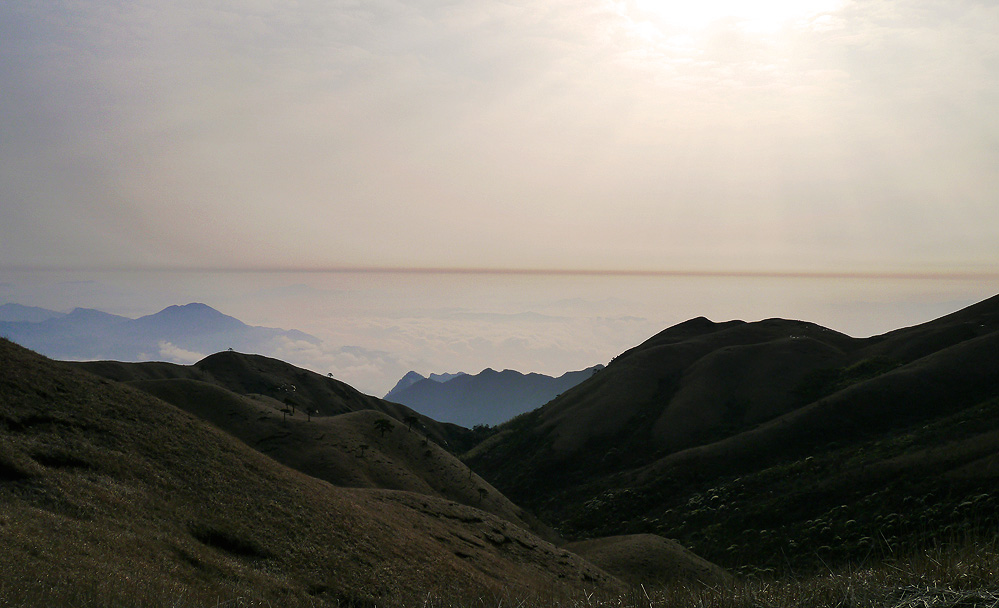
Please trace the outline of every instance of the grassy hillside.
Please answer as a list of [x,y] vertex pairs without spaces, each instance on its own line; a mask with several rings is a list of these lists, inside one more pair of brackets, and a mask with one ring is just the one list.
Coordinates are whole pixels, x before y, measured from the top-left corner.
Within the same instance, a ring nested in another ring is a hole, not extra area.
[[241,604],[246,605],[414,605],[432,598],[485,598],[513,591],[524,595],[621,589],[617,581],[592,565],[491,514],[447,500],[406,492],[338,488],[283,466],[197,418],[146,393],[44,358],[0,339],[0,546],[0,603],[7,605],[172,606]]
[[424,435],[419,422],[411,419],[412,425],[402,423],[376,410],[364,410],[331,416],[308,415],[299,410],[292,414],[284,403],[262,396],[241,396],[214,384],[183,378],[132,381],[130,384],[198,416],[285,465],[338,486],[402,490],[440,497],[485,510],[554,542],[557,538],[553,531],[519,508],[455,457]]
[[850,338],[808,323],[774,320],[751,324],[736,322],[716,324],[704,319],[696,319],[662,332],[642,345],[617,357],[602,371],[545,406],[501,426],[498,436],[469,454],[471,465],[512,496],[522,497],[557,488],[568,488],[601,476],[648,464],[672,452],[736,434],[803,405],[789,387],[796,387],[817,371],[847,364],[852,343]]
[[634,586],[646,586],[654,588],[666,585],[686,584],[693,587],[706,586],[728,586],[734,582],[733,577],[724,570],[692,553],[674,540],[651,534],[637,534],[633,535],[612,536],[569,543],[566,548]]
[[669,329],[614,360],[604,371],[542,408],[512,421],[464,457],[474,469],[511,497],[571,538],[652,532],[674,538],[714,563],[748,572],[842,564],[995,526],[998,495],[994,492],[999,388],[999,297],[935,321],[868,339],[855,339],[808,323],[778,320],[718,323],[699,318]]
[[[366,396],[343,384],[271,359],[229,352],[216,354],[193,366],[147,363],[97,362],[74,364],[137,387],[205,420],[279,462],[338,486],[404,490],[444,498],[492,513],[551,542],[560,543],[563,539],[550,527],[520,507],[435,442],[435,437],[458,437],[450,447],[476,436],[472,432],[414,415],[408,408]],[[646,558],[648,546],[631,543],[617,546],[619,556],[632,549],[635,565]],[[671,558],[676,566],[700,559],[681,552]],[[641,568],[625,575],[629,580],[647,576]],[[299,382],[294,391],[287,390],[291,381]]]
[[475,435],[468,430],[453,424],[442,424],[407,407],[361,393],[352,387],[331,377],[321,375],[269,357],[226,351],[211,355],[193,365],[187,366],[158,362],[131,363],[112,361],[78,362],[73,364],[98,375],[122,382],[153,380],[182,379],[194,380],[218,386],[238,395],[269,399],[282,404],[304,418],[310,412],[321,417],[365,410],[377,410],[402,423],[410,416],[415,416],[421,429],[434,441],[452,451],[467,449],[475,442]]

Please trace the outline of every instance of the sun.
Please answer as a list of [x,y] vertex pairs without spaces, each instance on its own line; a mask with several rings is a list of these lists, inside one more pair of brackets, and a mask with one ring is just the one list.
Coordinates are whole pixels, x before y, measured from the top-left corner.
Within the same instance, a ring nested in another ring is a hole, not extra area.
[[677,31],[697,31],[722,22],[748,32],[771,34],[790,26],[797,26],[842,8],[847,0],[709,0],[687,1],[665,0],[628,0],[629,13],[635,18],[651,21],[659,28]]

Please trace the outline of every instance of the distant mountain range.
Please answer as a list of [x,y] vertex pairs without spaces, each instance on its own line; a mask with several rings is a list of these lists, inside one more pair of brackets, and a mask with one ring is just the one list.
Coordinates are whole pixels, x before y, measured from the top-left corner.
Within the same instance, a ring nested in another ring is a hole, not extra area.
[[554,377],[536,373],[525,374],[514,370],[497,371],[488,368],[477,374],[432,374],[427,378],[415,372],[407,373],[384,399],[406,405],[421,413],[441,422],[449,422],[469,428],[476,425],[496,425],[540,406],[589,378],[604,366],[598,365],[583,370],[570,372]]
[[201,303],[192,303],[182,306],[170,306],[157,313],[134,319],[85,308],[77,308],[67,313],[16,304],[0,305],[0,334],[21,345],[53,358],[68,360],[110,359],[128,361],[158,360],[180,363],[192,363],[211,353],[231,348],[242,351],[266,353],[276,352],[283,341],[291,340],[320,344],[320,339],[300,331],[251,326]]
[[394,395],[423,380],[431,380],[437,382],[446,382],[459,376],[466,375],[464,372],[439,374],[433,373],[426,377],[414,371],[410,371],[402,377],[390,391],[386,394],[385,398],[388,399]]

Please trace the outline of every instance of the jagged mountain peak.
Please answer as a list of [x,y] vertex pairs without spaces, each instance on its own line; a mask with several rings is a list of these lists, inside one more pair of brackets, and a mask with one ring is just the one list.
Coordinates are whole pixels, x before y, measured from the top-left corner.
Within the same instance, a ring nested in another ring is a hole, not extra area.
[[416,380],[390,392],[385,398],[406,405],[435,419],[468,427],[484,424],[495,425],[540,406],[592,376],[596,368],[564,373],[557,378],[537,373],[523,373],[517,370],[505,369],[501,371],[488,367],[477,374],[462,374],[446,382],[438,382],[419,376]]

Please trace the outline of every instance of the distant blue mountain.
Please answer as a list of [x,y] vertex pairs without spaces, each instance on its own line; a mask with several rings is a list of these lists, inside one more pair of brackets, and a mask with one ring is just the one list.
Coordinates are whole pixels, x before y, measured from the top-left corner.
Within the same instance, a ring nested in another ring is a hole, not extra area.
[[14,303],[8,303],[0,306],[0,322],[40,322],[52,318],[60,317],[66,314],[37,307],[27,306]]
[[318,338],[299,331],[251,326],[201,303],[192,303],[181,306],[171,306],[155,314],[133,319],[90,309],[78,308],[67,314],[40,308],[10,304],[0,305],[0,334],[23,346],[55,359],[72,360],[109,359],[123,361],[162,360],[182,363],[192,363],[202,356],[230,348],[246,352],[266,354],[277,350],[280,345],[288,340],[321,343]]
[[[433,374],[428,379],[413,371],[406,374],[386,396],[386,400],[406,405],[419,412],[441,422],[449,422],[469,427],[481,424],[494,425],[504,422],[518,415],[535,409],[587,379],[604,367],[599,365],[579,371],[569,372],[557,378],[537,373],[524,374],[513,370],[496,371],[488,368],[477,374]],[[434,378],[448,378],[444,382]]]
[[431,373],[428,379],[440,382],[446,382],[455,378],[466,375],[468,375],[463,372],[459,372],[455,373],[445,373],[441,374]]
[[194,334],[206,332],[215,333],[224,332],[241,331],[249,327],[234,317],[228,316],[204,304],[198,303],[192,303],[182,306],[176,305],[168,307],[157,313],[136,319],[134,323],[144,331],[151,332],[169,332],[175,336],[181,334]]
[[407,388],[416,383],[425,380],[431,380],[437,382],[445,382],[460,376],[466,375],[464,372],[439,374],[431,373],[428,378],[414,371],[410,371],[400,379],[394,387],[386,394],[385,399],[389,399],[395,394],[402,391]]

